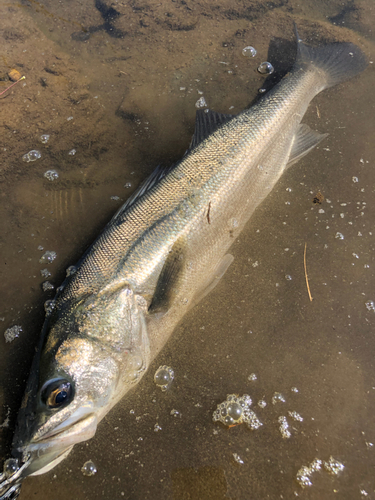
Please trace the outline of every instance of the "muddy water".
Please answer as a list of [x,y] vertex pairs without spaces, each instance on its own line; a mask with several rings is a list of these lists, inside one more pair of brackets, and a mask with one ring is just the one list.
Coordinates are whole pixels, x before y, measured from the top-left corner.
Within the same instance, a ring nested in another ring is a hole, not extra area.
[[[374,322],[374,244],[374,69],[372,63],[360,77],[317,95],[303,121],[330,136],[313,152],[288,171],[256,213],[233,247],[235,260],[219,286],[187,316],[134,392],[130,394],[104,419],[93,440],[75,447],[70,456],[50,473],[25,481],[20,498],[77,499],[115,498],[138,499],[362,498],[375,498],[375,433],[372,419],[375,412]],[[0,92],[7,87],[6,72],[15,67],[27,78],[0,97],[1,212],[0,233],[1,259],[1,331],[17,323],[24,331],[10,344],[0,339],[1,456],[6,459],[34,348],[43,320],[43,304],[54,292],[43,292],[41,269],[49,268],[53,285],[60,285],[66,268],[78,259],[117,209],[158,163],[171,163],[184,153],[193,131],[196,100],[203,94],[210,108],[227,113],[239,112],[257,97],[259,88],[266,88],[287,71],[294,56],[293,20],[297,23],[303,39],[311,42],[349,40],[361,45],[371,62],[374,58],[374,9],[371,1],[329,2],[278,1],[274,2],[113,2],[88,1],[59,3],[13,0],[0,6],[2,53],[0,64]],[[262,427],[252,432],[243,425],[229,429],[211,422],[214,409],[230,393],[249,394]],[[327,462],[331,456],[345,466],[340,475],[331,475],[323,468],[309,476],[313,485],[304,489],[295,481],[299,469],[317,458]],[[163,363],[175,368],[175,380],[169,392],[163,393],[153,384],[153,373]],[[255,69],[264,59],[273,62],[277,73],[267,82]],[[91,458],[99,470],[94,477],[84,477],[79,469]],[[45,250],[57,251],[57,259],[49,266],[38,263]],[[22,155],[37,148],[43,156],[34,163],[22,162]],[[249,44],[259,51],[254,60],[243,57],[240,51]],[[290,438],[281,436],[279,417],[286,417]],[[60,174],[53,183],[42,176],[51,167]],[[309,299],[304,270],[304,245],[310,289],[313,300]],[[271,403],[275,392],[281,393],[285,402]],[[47,144],[40,143],[41,134],[51,135]],[[317,193],[323,194],[321,204],[312,202]],[[303,421],[294,420],[289,412],[298,412]],[[256,404],[261,400],[268,404],[262,408]]]

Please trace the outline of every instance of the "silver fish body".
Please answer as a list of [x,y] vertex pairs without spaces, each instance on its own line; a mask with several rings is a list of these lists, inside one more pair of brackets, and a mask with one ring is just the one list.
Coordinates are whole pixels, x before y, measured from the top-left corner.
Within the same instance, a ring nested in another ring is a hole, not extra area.
[[325,136],[314,132],[301,121],[312,98],[323,89],[353,76],[364,69],[366,62],[360,50],[352,44],[335,44],[315,49],[308,47],[298,40],[298,55],[293,71],[255,105],[234,117],[202,112],[198,113],[197,123],[202,132],[196,134],[192,147],[178,164],[166,172],[160,171],[151,178],[147,186],[118,212],[79,263],[75,272],[67,278],[62,289],[56,297],[53,309],[48,313],[21,409],[14,441],[14,456],[18,456],[23,464],[20,470],[2,483],[2,498],[7,498],[11,487],[17,492],[22,479],[28,475],[42,473],[52,468],[68,454],[74,444],[92,437],[100,420],[140,379],[152,360],[161,349],[186,311],[213,289],[233,260],[228,250],[256,208],[273,188],[286,168],[312,149]]

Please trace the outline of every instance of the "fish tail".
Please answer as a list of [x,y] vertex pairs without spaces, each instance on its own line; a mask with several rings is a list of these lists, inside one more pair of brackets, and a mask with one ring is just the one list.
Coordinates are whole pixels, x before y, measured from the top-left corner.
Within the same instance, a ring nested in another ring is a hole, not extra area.
[[295,29],[298,49],[296,63],[297,68],[309,69],[314,68],[321,78],[321,90],[330,87],[354,77],[365,69],[368,63],[365,56],[359,47],[351,43],[342,42],[334,43],[318,47],[312,47],[303,43],[298,34],[296,26]]

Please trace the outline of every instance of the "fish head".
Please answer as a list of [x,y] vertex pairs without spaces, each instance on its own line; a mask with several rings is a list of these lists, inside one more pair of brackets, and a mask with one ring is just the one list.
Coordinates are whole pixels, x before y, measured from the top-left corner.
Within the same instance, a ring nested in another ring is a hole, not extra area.
[[91,295],[72,304],[57,305],[45,323],[45,339],[42,347],[35,357],[23,402],[19,412],[17,429],[14,437],[12,455],[28,466],[22,471],[21,478],[47,472],[65,458],[75,444],[89,439],[94,436],[99,421],[138,380],[147,367],[149,359],[149,345],[142,308],[143,304],[127,284],[103,291],[95,296]]

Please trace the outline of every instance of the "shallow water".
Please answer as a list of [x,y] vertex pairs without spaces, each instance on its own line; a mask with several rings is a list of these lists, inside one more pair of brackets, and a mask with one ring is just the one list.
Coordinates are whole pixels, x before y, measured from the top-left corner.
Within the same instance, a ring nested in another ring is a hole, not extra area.
[[[50,473],[26,480],[19,499],[112,498],[138,499],[305,498],[375,498],[375,430],[374,312],[365,305],[374,298],[374,122],[374,69],[372,63],[360,77],[319,94],[312,102],[303,122],[330,136],[298,164],[288,170],[233,245],[234,262],[217,288],[188,314],[135,390],[109,413],[90,442],[75,446],[70,456]],[[12,0],[0,6],[0,22],[3,52],[0,62],[0,79],[14,66],[27,78],[1,97],[1,231],[1,332],[14,325],[22,325],[22,334],[11,343],[2,342],[0,357],[1,456],[7,459],[18,408],[44,314],[43,303],[55,293],[42,291],[41,269],[49,268],[53,285],[59,286],[69,265],[74,264],[123,202],[156,165],[175,161],[184,153],[194,129],[195,102],[203,95],[212,110],[237,113],[255,99],[259,88],[266,88],[289,69],[294,56],[293,19],[297,24],[302,38],[309,42],[344,40],[360,44],[371,62],[374,58],[374,9],[370,0],[339,2],[307,1],[243,2],[117,2],[83,1],[61,3]],[[228,429],[211,421],[215,407],[231,393],[251,395],[253,409],[263,425],[253,432],[243,425]],[[336,477],[323,470],[311,474],[312,486],[303,489],[296,481],[297,471],[317,459],[328,461],[331,455],[345,467]],[[159,365],[171,365],[176,376],[169,390],[163,393],[152,380]],[[268,83],[255,69],[266,59],[276,68]],[[92,477],[82,476],[81,467],[91,459],[99,471]],[[21,156],[33,149],[41,151],[41,159],[25,164]],[[38,263],[46,249],[55,251],[58,257],[49,265]],[[285,416],[291,437],[283,439],[278,418]],[[251,45],[258,50],[254,59],[242,56],[242,48]],[[304,245],[312,299],[309,300],[304,271]],[[52,182],[44,178],[45,171],[55,169],[60,177]],[[286,402],[271,403],[275,392],[281,393]],[[319,191],[325,197],[320,205],[312,201]],[[288,412],[297,411],[304,421],[295,421]],[[40,141],[41,134],[51,134],[46,145]],[[256,404],[261,399],[268,403],[263,409]],[[0,92],[11,83],[0,81]],[[257,380],[247,379],[254,372]]]

